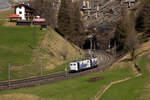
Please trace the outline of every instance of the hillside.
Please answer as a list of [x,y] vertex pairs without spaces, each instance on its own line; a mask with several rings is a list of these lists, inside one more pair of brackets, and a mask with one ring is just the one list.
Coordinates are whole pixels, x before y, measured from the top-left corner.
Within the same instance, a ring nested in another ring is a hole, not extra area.
[[[8,91],[4,91],[0,93],[0,97],[4,100],[8,100],[12,98],[16,100],[20,100],[21,96],[25,98],[23,100],[29,99],[36,100],[87,100],[94,100],[95,97],[99,94],[112,82],[125,79],[125,78],[130,77],[129,80],[116,84],[112,85],[101,97],[101,98],[96,100],[111,100],[111,98],[116,98],[116,100],[149,100],[149,82],[150,84],[149,77],[150,74],[149,69],[149,62],[150,58],[149,57],[150,53],[149,51],[150,47],[149,46],[150,42],[148,42],[144,44],[135,52],[138,56],[137,62],[141,69],[142,69],[141,74],[143,76],[137,76],[137,75],[134,71],[133,67],[130,61],[126,60],[129,59],[129,55],[128,55],[124,57],[114,65],[107,71],[103,73],[97,73],[84,76],[77,78],[66,80],[61,82],[53,83],[41,86],[38,86],[30,88],[25,88],[16,90]],[[90,79],[96,78],[97,77],[101,77],[101,78],[91,82]]]
[[63,64],[65,62],[71,61],[76,59],[78,58],[82,58],[84,53],[83,51],[73,44],[69,43],[68,41],[63,38],[57,33],[50,28],[45,32],[45,34],[43,40],[42,40],[40,45],[37,50],[36,50],[34,54],[35,58],[33,58],[33,61],[41,62],[39,61],[42,60],[44,65],[47,67],[44,67],[48,70],[53,69],[57,66]]
[[[13,90],[3,91],[0,92],[0,100],[68,100],[134,100],[149,100],[150,98],[150,40],[148,36],[150,36],[150,21],[150,5],[142,2],[136,3],[133,7],[129,8],[125,5],[121,5],[119,0],[89,0],[95,2],[100,7],[98,12],[99,18],[91,20],[89,20],[89,32],[82,37],[92,34],[87,40],[92,40],[85,45],[89,45],[89,49],[94,43],[96,47],[94,54],[98,56],[100,64],[94,70],[98,70],[94,74],[93,69],[88,69],[88,71],[83,71],[88,74],[79,77],[75,77],[71,75],[79,75],[83,72],[73,73],[66,73],[59,78],[57,73],[57,79],[52,74],[51,79],[44,78],[38,81],[38,86],[22,88]],[[79,48],[68,40],[73,38],[65,39],[59,34],[50,27],[46,30],[40,30],[40,28],[31,26],[32,27],[16,26],[15,24],[11,24],[7,22],[7,17],[11,9],[9,12],[5,11],[0,13],[0,77],[0,81],[7,80],[8,78],[8,67],[10,64],[10,79],[15,79],[31,77],[60,72],[69,69],[69,62],[85,58],[85,51]],[[121,53],[119,51],[124,51],[125,55],[111,66],[105,66],[105,64],[115,60]],[[65,77],[67,79],[62,81],[56,82],[50,82],[47,84],[41,85],[40,82],[53,79],[56,81],[61,77]],[[76,33],[80,36],[73,35],[80,40],[85,41],[81,37],[78,32]],[[72,24],[67,24],[66,29],[70,29],[68,26]],[[109,68],[107,70],[103,70],[103,67]],[[8,82],[10,87],[13,82]],[[72,34],[72,28],[68,33]],[[109,50],[103,51],[100,49],[104,50],[109,48]],[[94,12],[91,16],[95,16]],[[29,83],[28,81],[33,82],[29,80],[25,80]],[[79,23],[74,25],[80,25]],[[93,72],[92,74],[87,72]],[[66,17],[64,15],[64,20]],[[106,52],[108,54],[105,56]]]
[[50,28],[46,31],[42,31],[37,27],[31,27],[17,26],[13,24],[7,22],[8,15],[10,14],[11,10],[7,11],[0,12],[0,40],[0,80],[7,80],[8,78],[8,66],[10,63],[11,71],[11,79],[15,79],[18,78],[35,76],[40,74],[40,69],[42,66],[43,70],[43,74],[46,74],[51,72],[64,71],[65,67],[69,66],[68,65],[66,66],[62,64],[68,64],[68,62],[79,58],[83,58],[82,53],[83,55],[83,51],[78,48],[64,39],[59,34],[55,32]]

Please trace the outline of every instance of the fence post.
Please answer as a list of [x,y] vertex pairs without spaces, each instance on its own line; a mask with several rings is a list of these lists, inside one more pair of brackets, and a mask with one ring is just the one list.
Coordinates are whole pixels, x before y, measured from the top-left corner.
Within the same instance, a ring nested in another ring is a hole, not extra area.
[[67,67],[65,67],[66,77],[67,79],[68,77],[68,72],[66,71],[68,71]]
[[11,66],[9,62],[8,65],[8,78],[9,84],[8,85],[10,88],[10,82],[11,78],[10,73],[11,75],[10,70],[10,66]]
[[42,64],[42,58],[40,61],[41,65],[40,63],[41,69],[41,77],[43,75],[43,71]]
[[40,69],[41,77],[43,75],[43,71],[42,60],[42,55],[41,51],[40,51],[41,50],[41,46],[40,45],[40,50],[39,50],[40,56]]

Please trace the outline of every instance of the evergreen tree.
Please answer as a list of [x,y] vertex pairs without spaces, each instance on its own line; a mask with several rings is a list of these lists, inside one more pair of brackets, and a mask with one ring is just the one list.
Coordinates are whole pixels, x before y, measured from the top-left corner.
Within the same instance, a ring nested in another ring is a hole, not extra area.
[[70,0],[62,0],[61,5],[59,12],[58,19],[58,28],[59,32],[65,36],[65,38],[69,39],[68,40],[81,47],[84,37],[83,34],[84,34],[83,29],[83,25],[81,19],[80,9],[80,5],[79,2],[73,2]]
[[148,3],[146,3],[143,9],[143,13],[144,23],[144,27],[146,34],[150,36],[150,2]]
[[58,16],[58,24],[57,22],[58,26],[58,29],[60,33],[65,35],[65,36],[69,34],[69,30],[68,30],[70,23],[69,9],[69,8],[68,4],[66,0],[62,0],[61,3],[61,5]]
[[138,17],[136,23],[136,29],[138,32],[142,32],[145,33],[146,36],[150,36],[150,1],[146,0],[142,0],[142,4],[143,4]]

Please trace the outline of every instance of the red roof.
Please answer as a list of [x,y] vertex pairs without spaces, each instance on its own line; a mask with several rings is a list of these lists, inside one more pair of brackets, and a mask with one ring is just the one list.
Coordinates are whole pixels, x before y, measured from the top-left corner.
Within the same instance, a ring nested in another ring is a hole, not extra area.
[[11,18],[19,18],[21,17],[17,14],[12,14],[8,16]]
[[33,20],[33,21],[38,22],[45,22],[46,21],[45,18],[36,18],[34,19]]

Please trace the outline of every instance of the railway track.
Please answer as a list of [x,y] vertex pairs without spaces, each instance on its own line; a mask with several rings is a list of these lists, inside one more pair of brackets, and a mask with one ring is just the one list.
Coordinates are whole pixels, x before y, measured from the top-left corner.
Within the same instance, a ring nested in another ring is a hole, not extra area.
[[44,84],[57,82],[60,81],[69,79],[74,78],[81,77],[81,76],[97,72],[103,72],[110,67],[110,66],[121,58],[121,56],[118,57],[112,60],[110,60],[110,62],[106,64],[99,65],[98,67],[88,70],[77,73],[62,72],[55,74],[46,75],[38,77],[29,78],[25,79],[15,80],[10,81],[0,82],[0,91],[7,90],[22,88],[27,87],[35,86]]

